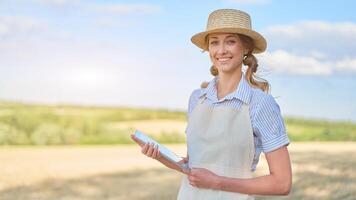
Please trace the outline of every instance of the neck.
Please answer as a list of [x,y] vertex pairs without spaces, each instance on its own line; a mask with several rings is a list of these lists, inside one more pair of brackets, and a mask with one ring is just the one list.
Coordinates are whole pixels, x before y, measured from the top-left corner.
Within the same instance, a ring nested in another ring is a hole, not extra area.
[[220,99],[227,95],[228,94],[236,90],[242,76],[242,73],[241,68],[239,68],[232,73],[220,73],[219,71],[219,75],[217,85],[217,89],[218,99]]

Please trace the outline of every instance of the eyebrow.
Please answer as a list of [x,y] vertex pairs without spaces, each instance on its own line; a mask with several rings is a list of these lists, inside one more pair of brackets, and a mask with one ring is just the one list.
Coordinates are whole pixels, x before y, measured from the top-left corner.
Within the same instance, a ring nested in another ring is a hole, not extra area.
[[[233,35],[229,35],[225,38],[230,38],[231,37],[235,38],[235,36]],[[213,36],[209,38],[213,39],[217,39],[219,37]]]

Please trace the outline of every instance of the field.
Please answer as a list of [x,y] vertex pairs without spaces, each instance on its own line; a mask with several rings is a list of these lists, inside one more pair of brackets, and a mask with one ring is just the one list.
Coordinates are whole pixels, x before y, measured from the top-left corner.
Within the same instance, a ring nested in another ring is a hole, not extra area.
[[[113,146],[66,146],[32,147],[25,146],[19,147],[0,147],[0,200],[7,200],[67,200],[82,199],[91,200],[128,199],[132,200],[149,199],[175,199],[180,183],[181,175],[162,166],[157,162],[141,155],[136,145],[115,145]],[[293,165],[293,188],[291,194],[285,197],[257,197],[257,199],[355,199],[356,193],[356,171],[354,167],[356,163],[356,143],[352,142],[334,143],[299,143],[295,142],[289,146]],[[256,175],[267,174],[266,162],[262,156]],[[185,145],[167,145],[181,155],[185,154]]]
[[[185,143],[185,138],[184,133],[186,125],[186,114],[182,111],[135,108],[115,107],[101,107],[58,105],[40,105],[9,102],[0,102],[0,145],[68,145],[117,144],[127,144],[132,143],[128,135],[136,129],[139,129],[151,135],[156,139],[164,143]],[[356,124],[352,122],[340,122],[320,120],[300,119],[285,117],[286,126],[289,137],[293,141],[356,141]]]
[[[165,143],[176,152],[181,155],[186,155],[185,140],[186,115],[183,111],[148,109],[140,108],[75,106],[67,105],[41,105],[6,102],[0,102],[0,200],[70,200],[85,199],[91,200],[128,199],[132,200],[151,199],[175,199],[180,183],[181,175],[140,154],[139,148],[133,144],[129,136],[136,129],[143,131],[161,142]],[[293,188],[291,194],[286,197],[258,197],[255,199],[355,199],[356,193],[356,147],[356,124],[352,122],[340,122],[321,120],[300,119],[285,117],[287,131],[292,143],[290,147],[293,169]],[[268,170],[263,155],[255,175],[267,174]]]

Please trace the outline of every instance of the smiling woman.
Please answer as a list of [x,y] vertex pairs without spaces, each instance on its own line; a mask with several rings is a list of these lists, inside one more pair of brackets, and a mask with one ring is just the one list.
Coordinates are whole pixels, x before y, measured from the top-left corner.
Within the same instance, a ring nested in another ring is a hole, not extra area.
[[[287,146],[289,142],[282,116],[278,105],[272,96],[268,94],[269,85],[267,81],[262,81],[255,75],[258,66],[257,60],[253,54],[265,51],[267,44],[263,36],[252,30],[250,16],[243,11],[231,9],[220,9],[211,13],[208,19],[207,30],[193,36],[191,40],[198,47],[208,52],[213,66],[211,71],[215,78],[201,88],[194,90],[190,97],[188,112],[188,124],[186,129],[187,141],[187,157],[183,160],[189,164],[190,171],[183,170],[176,166],[171,164],[159,154],[159,150],[151,144],[141,144],[143,154],[156,159],[168,167],[187,174],[183,178],[177,199],[182,200],[216,199],[237,200],[249,200],[254,199],[254,195],[286,195],[290,192],[292,181],[291,165]],[[261,152],[265,153],[269,169],[269,175],[254,177],[253,173],[258,163]],[[246,72],[242,72],[242,65],[248,65]]]

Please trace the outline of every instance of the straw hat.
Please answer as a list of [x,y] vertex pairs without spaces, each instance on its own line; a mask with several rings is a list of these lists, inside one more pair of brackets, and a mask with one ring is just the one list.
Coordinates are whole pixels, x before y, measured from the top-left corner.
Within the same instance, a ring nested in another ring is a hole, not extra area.
[[267,43],[264,37],[256,31],[252,30],[251,25],[251,20],[250,15],[242,11],[233,9],[220,9],[210,13],[207,24],[206,31],[195,34],[191,39],[194,44],[200,48],[207,51],[208,47],[206,37],[207,39],[208,34],[215,33],[236,33],[240,34],[245,35],[253,39],[255,47],[252,53],[259,53],[264,52],[267,46]]

